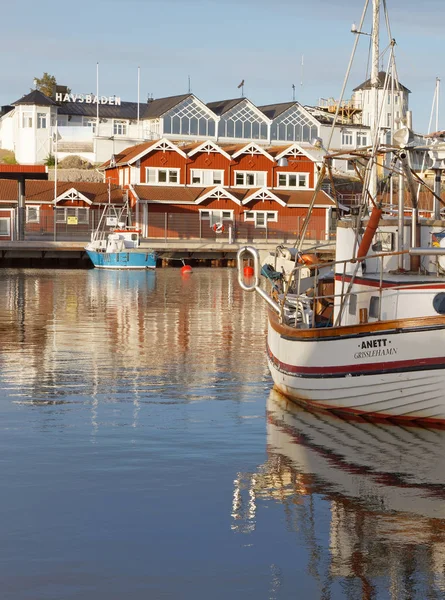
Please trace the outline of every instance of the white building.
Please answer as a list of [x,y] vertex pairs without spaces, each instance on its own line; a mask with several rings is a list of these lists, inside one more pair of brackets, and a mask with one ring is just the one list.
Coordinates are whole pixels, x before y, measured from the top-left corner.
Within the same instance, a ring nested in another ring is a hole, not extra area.
[[[222,143],[238,143],[253,140],[262,145],[280,144],[291,142],[310,142],[315,138],[320,138],[325,146],[331,134],[332,115],[302,105],[295,101],[256,107],[248,98],[239,98],[208,103],[204,103],[191,93],[152,100],[145,103],[123,102],[114,96],[97,98],[94,94],[57,93],[54,98],[49,98],[39,91],[35,90],[8,106],[2,108],[0,115],[0,148],[13,151],[19,163],[38,164],[56,153],[59,160],[69,155],[78,155],[93,163],[102,163],[128,146],[146,141],[164,138],[187,142],[210,140]],[[352,124],[353,134],[341,123],[335,127],[331,148],[348,150],[369,143],[369,127]]]

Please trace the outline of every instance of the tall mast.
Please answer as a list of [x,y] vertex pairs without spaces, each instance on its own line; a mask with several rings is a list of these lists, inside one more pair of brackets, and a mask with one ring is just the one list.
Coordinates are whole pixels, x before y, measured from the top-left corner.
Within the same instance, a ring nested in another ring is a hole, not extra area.
[[[379,145],[376,141],[376,136],[378,136],[379,120],[378,92],[379,88],[379,36],[380,14],[380,0],[373,0],[373,14],[372,37],[372,55],[371,78],[371,114],[370,116],[371,138],[372,143],[375,148]],[[371,169],[370,186],[370,194],[374,199],[377,193],[377,170],[375,165]]]

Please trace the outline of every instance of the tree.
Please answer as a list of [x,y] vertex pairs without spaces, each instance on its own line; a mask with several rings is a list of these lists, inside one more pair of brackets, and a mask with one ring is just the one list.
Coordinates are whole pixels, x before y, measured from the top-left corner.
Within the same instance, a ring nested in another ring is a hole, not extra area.
[[44,94],[49,97],[53,96],[55,92],[57,83],[55,76],[51,75],[44,71],[42,78],[34,78],[35,89],[39,90]]

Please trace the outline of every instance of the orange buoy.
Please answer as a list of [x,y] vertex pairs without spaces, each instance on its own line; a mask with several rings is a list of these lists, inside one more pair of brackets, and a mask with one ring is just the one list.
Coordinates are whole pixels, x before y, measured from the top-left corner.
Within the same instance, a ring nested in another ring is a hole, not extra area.
[[318,263],[317,256],[314,254],[303,254],[298,257],[298,261],[299,263],[303,263],[307,265],[314,265]]
[[244,268],[244,276],[247,277],[252,277],[254,274],[254,270],[252,266],[246,265]]
[[192,267],[189,265],[183,265],[181,269],[181,272],[182,274],[187,273],[191,273],[192,271]]

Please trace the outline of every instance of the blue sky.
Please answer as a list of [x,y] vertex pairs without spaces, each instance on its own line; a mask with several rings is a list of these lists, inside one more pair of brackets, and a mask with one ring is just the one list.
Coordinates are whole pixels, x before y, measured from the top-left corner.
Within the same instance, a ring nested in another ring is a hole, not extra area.
[[[274,3],[269,0],[127,0],[92,0],[88,3],[66,4],[47,1],[23,0],[3,8],[2,46],[5,52],[0,68],[0,104],[8,104],[29,91],[35,76],[40,77],[45,71],[55,75],[58,83],[68,85],[74,93],[87,93],[96,91],[96,63],[99,62],[100,94],[120,96],[124,100],[137,101],[137,68],[141,70],[141,102],[150,92],[155,98],[187,92],[189,75],[193,93],[206,102],[240,96],[237,84],[245,80],[244,94],[257,105],[292,100],[292,84],[296,85],[296,99],[305,104],[315,104],[320,97],[338,97],[353,44],[352,21],[358,24],[364,3],[360,0],[284,0]],[[415,131],[427,131],[436,78],[443,76],[445,2],[441,0],[387,0],[393,35],[397,43],[396,55],[400,81],[412,91],[410,101]],[[362,36],[346,95],[366,78],[369,38]],[[440,104],[439,128],[445,128],[445,89]],[[303,55],[304,59],[303,78],[300,62]],[[369,19],[364,29],[369,32]]]

